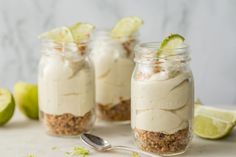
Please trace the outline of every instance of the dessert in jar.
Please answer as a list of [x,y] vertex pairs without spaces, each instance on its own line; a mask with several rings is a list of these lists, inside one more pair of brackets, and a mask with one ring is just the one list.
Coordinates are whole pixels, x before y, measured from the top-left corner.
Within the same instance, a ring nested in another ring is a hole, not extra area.
[[39,65],[38,83],[39,91],[39,96],[40,118],[47,130],[48,134],[58,136],[76,136],[91,129],[95,121],[95,91],[94,68],[88,56],[87,44],[90,34],[94,28],[92,25],[83,23],[77,23],[76,25],[69,27],[62,27],[54,29],[52,31],[45,33],[40,36],[42,40],[42,56]]
[[99,31],[95,34],[91,44],[91,59],[93,60],[95,68],[96,92],[96,102],[97,116],[101,119],[107,121],[130,121],[130,101],[131,93],[130,89],[131,83],[131,77],[134,66],[134,60],[133,62],[134,55],[133,50],[134,46],[137,42],[136,33],[143,22],[140,18],[136,17],[126,17],[121,19],[111,31]]
[[138,147],[145,151],[160,154],[166,156],[184,153],[189,145],[192,135],[192,122],[194,102],[194,97],[193,76],[188,64],[190,60],[188,46],[182,42],[184,42],[184,38],[177,34],[172,34],[165,39],[162,43],[148,43],[140,44],[135,47],[135,58],[136,66],[132,76],[131,93],[131,125],[133,130],[135,141]]

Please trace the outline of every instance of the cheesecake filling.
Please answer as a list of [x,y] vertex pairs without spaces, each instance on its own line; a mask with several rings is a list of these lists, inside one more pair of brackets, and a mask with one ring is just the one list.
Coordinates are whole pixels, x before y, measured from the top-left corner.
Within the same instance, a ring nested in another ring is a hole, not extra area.
[[93,75],[92,70],[89,66],[87,62],[82,59],[80,60],[74,60],[67,56],[56,54],[58,55],[44,55],[41,60],[40,65],[42,69],[39,75],[38,81],[39,85],[39,94],[40,92],[39,98],[40,108],[42,112],[53,115],[61,115],[65,113],[71,114],[75,116],[83,116],[90,111],[95,107],[95,102],[94,98],[95,96],[94,88]]
[[96,91],[96,103],[103,105],[108,105],[112,107],[119,104],[123,101],[127,101],[130,100],[131,94],[131,89],[130,91],[131,83],[131,78],[134,66],[132,48],[134,44],[133,39],[127,39],[123,41],[119,41],[111,38],[107,32],[100,32],[93,38],[95,38],[91,45],[92,48],[91,57],[94,63],[95,67]]
[[192,110],[193,98],[193,88],[192,83],[190,79],[192,74],[188,72],[180,72],[175,76],[170,78],[168,74],[164,75],[160,73],[155,73],[145,79],[141,80],[136,79],[132,81],[132,89],[135,93],[132,97],[132,107],[133,109],[131,114],[132,118],[132,128],[135,128],[153,132],[159,132],[167,134],[172,134],[189,126],[189,121],[191,120],[193,112]]

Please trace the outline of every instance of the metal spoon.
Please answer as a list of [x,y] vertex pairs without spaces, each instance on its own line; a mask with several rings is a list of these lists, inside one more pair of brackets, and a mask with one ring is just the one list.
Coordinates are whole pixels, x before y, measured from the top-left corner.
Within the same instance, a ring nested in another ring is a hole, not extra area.
[[149,153],[143,151],[135,148],[124,146],[113,146],[107,141],[97,136],[91,134],[83,133],[81,136],[82,141],[86,144],[90,146],[96,150],[98,151],[105,152],[103,151],[117,150],[115,149],[120,150],[124,150],[134,152],[145,155],[151,157],[157,157],[156,155]]

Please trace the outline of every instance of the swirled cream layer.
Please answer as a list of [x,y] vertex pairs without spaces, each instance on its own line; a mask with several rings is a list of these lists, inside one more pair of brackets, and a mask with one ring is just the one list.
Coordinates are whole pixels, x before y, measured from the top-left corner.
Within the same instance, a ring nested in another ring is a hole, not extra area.
[[172,78],[165,77],[164,80],[162,74],[158,73],[153,74],[152,76],[144,80],[132,80],[132,96],[131,100],[132,108],[132,128],[136,128],[145,130],[150,131],[167,133],[170,134],[187,127],[189,120],[190,122],[192,117],[193,101],[193,84],[191,78],[190,80],[192,74],[187,72],[182,72]]

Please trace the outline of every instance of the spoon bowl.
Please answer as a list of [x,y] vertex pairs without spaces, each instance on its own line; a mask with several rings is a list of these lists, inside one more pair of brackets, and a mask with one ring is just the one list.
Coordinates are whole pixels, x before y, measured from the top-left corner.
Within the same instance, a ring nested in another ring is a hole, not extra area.
[[107,141],[97,136],[90,134],[85,133],[81,135],[81,137],[82,141],[91,147],[98,151],[106,151],[111,149],[112,148],[111,144]]

